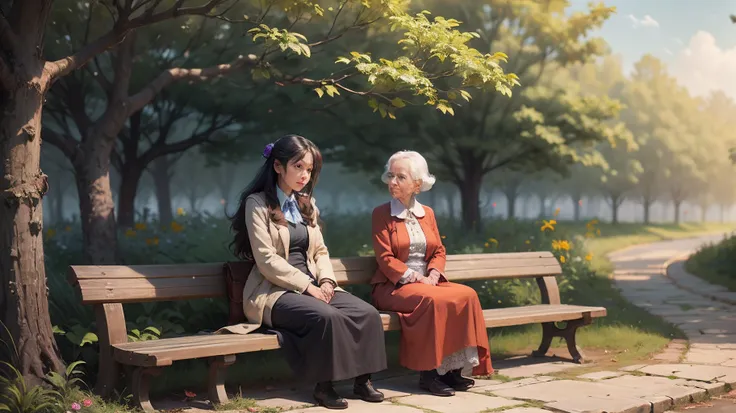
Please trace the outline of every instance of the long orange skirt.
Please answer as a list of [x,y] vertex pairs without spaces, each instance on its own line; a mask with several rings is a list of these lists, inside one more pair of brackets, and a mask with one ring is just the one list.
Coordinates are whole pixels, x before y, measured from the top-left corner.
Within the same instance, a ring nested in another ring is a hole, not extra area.
[[397,288],[389,282],[374,285],[372,294],[375,306],[380,310],[398,312],[401,325],[400,364],[406,368],[417,371],[433,370],[440,366],[444,358],[467,347],[477,347],[480,364],[473,369],[473,375],[486,375],[492,373],[489,343],[482,308],[475,290],[464,285],[450,282],[443,282],[435,286],[418,283],[405,284]]

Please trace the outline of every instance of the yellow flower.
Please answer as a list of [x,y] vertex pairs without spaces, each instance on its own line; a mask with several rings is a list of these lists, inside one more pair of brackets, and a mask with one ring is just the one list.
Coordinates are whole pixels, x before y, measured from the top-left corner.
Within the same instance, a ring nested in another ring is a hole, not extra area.
[[585,256],[585,260],[588,261],[592,261],[593,256],[592,253],[589,253]]
[[46,232],[46,237],[49,238],[53,238],[56,234],[56,230],[52,229],[48,229]]
[[529,240],[525,240],[525,244],[530,245],[531,243],[531,241]]
[[484,245],[487,249],[490,245],[487,241]]
[[70,227],[72,226],[67,225],[65,228],[66,233],[67,232],[70,232],[72,228]]
[[159,240],[158,237],[156,237],[152,238],[146,239],[146,244],[149,245],[157,245],[159,244]]
[[127,231],[126,229],[125,236],[128,237],[134,237],[136,235],[136,231],[132,229],[128,229]]
[[562,254],[559,258],[560,262],[564,264],[566,261],[566,257],[563,255]]
[[175,221],[172,221],[171,223],[171,227],[172,231],[176,233],[180,232],[184,229],[183,225],[180,224]]
[[598,229],[597,228],[596,233],[599,237],[601,234],[601,233],[600,229]]
[[569,251],[570,247],[569,241],[565,240],[553,240],[552,242],[552,246],[554,250],[562,250]]
[[560,208],[556,208],[555,212],[554,210],[554,214],[553,216],[557,217],[560,213],[561,209],[560,211]]
[[490,238],[489,237],[488,242],[492,244],[497,245],[499,244],[498,240],[494,238]]
[[447,236],[443,235],[442,234],[441,239],[445,239],[446,237]]
[[556,227],[554,227],[557,223],[557,221],[553,219],[551,220],[543,220],[543,224],[540,229],[541,233],[547,230],[554,231]]
[[135,225],[135,229],[138,230],[145,230],[147,227],[145,223],[136,223]]
[[177,215],[180,216],[184,216],[185,214],[185,212],[183,208],[181,207],[180,206],[177,210]]

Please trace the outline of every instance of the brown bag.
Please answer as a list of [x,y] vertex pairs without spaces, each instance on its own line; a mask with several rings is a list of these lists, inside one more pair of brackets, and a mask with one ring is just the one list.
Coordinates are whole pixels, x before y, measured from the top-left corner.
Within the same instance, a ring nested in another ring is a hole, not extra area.
[[228,325],[232,325],[247,322],[243,307],[243,292],[246,282],[254,264],[254,261],[237,261],[233,262],[225,262],[223,270],[226,281],[227,294],[229,303],[229,310]]

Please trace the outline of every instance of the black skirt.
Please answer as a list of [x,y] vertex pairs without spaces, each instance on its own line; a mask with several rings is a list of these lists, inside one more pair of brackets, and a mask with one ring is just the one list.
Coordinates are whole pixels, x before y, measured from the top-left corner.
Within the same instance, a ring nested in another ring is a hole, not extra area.
[[297,377],[312,382],[338,381],[384,370],[387,366],[383,327],[379,313],[372,305],[346,292],[336,291],[329,305],[311,296],[288,292],[282,295],[273,306],[271,314],[272,327],[270,331],[276,333],[286,358]]

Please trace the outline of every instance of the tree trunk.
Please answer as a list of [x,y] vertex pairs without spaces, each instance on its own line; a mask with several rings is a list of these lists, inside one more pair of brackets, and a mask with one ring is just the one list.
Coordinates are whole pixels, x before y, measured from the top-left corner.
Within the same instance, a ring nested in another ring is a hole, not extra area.
[[115,207],[110,182],[110,157],[112,148],[109,140],[103,137],[91,136],[84,158],[75,165],[76,179],[80,204],[80,211],[83,234],[84,254],[85,262],[96,265],[108,265],[117,263],[117,233],[115,221]]
[[118,197],[118,206],[119,210],[118,219],[118,228],[132,228],[135,223],[135,202],[139,183],[143,173],[143,170],[137,162],[127,162],[122,165],[121,178]]
[[702,205],[700,206],[701,218],[701,222],[704,223],[706,222],[707,208],[709,207],[706,205]]
[[511,193],[507,193],[505,194],[507,198],[507,219],[511,219],[515,218],[516,204],[518,198],[518,194],[515,192]]
[[[64,368],[52,331],[48,305],[42,236],[43,224],[42,199],[48,188],[47,177],[40,172],[41,123],[43,102],[50,82],[41,62],[38,58],[41,52],[43,33],[51,4],[47,1],[34,10],[20,6],[22,16],[15,16],[22,24],[23,32],[16,51],[3,48],[0,58],[0,141],[0,285],[0,319],[12,337],[7,337],[5,329],[0,329],[0,338],[6,343],[14,342],[20,360],[11,359],[30,386],[38,384],[49,371],[62,372]],[[11,73],[3,73],[3,67],[12,67]],[[0,29],[0,44],[5,35]]]
[[545,217],[546,215],[546,211],[545,204],[547,199],[547,195],[545,194],[538,195],[538,196],[540,204],[540,209],[538,218],[541,219]]
[[650,224],[650,215],[652,203],[651,199],[647,197],[646,196],[643,200],[644,223],[646,225]]
[[482,225],[480,213],[480,193],[482,182],[482,171],[477,162],[467,162],[463,164],[464,176],[464,180],[458,184],[461,194],[462,222],[464,228],[470,230],[479,231]]
[[159,219],[161,225],[168,226],[173,220],[173,211],[171,193],[171,185],[170,162],[169,158],[164,156],[154,161],[150,170],[152,175],[155,187]]
[[581,215],[581,196],[577,195],[572,197],[573,204],[574,210],[574,221],[580,221]]
[[675,200],[677,201],[673,201],[674,205],[674,223],[679,225],[680,221],[680,210],[681,202],[683,201]]
[[611,200],[612,216],[612,224],[618,224],[618,220],[619,210],[620,207],[623,202],[623,198],[621,195],[617,194],[611,194],[610,196]]

